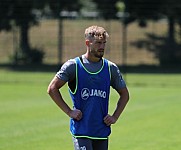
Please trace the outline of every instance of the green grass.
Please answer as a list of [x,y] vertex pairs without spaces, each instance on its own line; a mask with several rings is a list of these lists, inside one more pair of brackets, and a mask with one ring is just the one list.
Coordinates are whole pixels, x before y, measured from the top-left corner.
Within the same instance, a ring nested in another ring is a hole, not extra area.
[[[6,70],[0,70],[0,150],[48,150],[72,150],[73,146],[71,136],[69,132],[69,118],[63,113],[59,109],[50,98],[46,92],[47,87],[50,81],[53,77],[55,73],[25,72],[14,72]],[[181,132],[180,128],[181,124],[181,113],[180,109],[181,103],[181,76],[177,74],[127,74],[126,79],[130,93],[130,100],[124,112],[116,124],[112,125],[112,133],[110,137],[110,150],[118,150],[122,149],[129,150],[176,150],[181,149]],[[114,90],[111,91],[110,109],[110,113],[113,112],[118,96]],[[72,104],[66,88],[66,87],[62,89],[63,96],[70,105]]]

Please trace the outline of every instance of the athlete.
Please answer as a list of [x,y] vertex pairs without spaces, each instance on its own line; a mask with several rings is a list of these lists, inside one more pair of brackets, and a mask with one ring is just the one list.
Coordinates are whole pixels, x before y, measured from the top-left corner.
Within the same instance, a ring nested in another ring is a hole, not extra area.
[[[70,129],[73,139],[74,146],[74,150],[108,150],[108,138],[111,132],[111,125],[116,123],[118,119],[123,111],[129,99],[129,93],[124,80],[123,79],[119,69],[116,64],[104,58],[103,57],[107,40],[109,36],[105,29],[103,27],[95,26],[89,26],[85,31],[85,44],[87,49],[85,54],[82,55],[82,56],[71,59],[64,63],[61,68],[56,74],[50,83],[47,91],[56,104],[59,106],[62,111],[70,117]],[[120,97],[119,98],[113,114],[109,114],[108,108],[109,100],[110,86],[117,91]],[[73,104],[73,108],[70,107],[62,97],[62,95],[59,90],[59,89],[63,87],[68,81],[69,92],[72,99]]]

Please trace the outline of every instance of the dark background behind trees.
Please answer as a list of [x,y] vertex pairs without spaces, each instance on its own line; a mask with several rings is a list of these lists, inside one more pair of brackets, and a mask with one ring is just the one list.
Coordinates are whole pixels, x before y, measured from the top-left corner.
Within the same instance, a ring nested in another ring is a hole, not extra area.
[[[161,65],[180,64],[181,62],[181,57],[180,55],[181,47],[179,39],[181,39],[181,35],[175,30],[176,24],[180,29],[181,23],[180,15],[181,13],[181,1],[177,0],[174,1],[170,0],[107,0],[92,0],[87,1],[79,0],[43,0],[39,1],[33,0],[0,0],[0,31],[11,31],[15,27],[19,27],[20,36],[18,50],[14,54],[13,58],[13,62],[18,64],[21,63],[42,63],[42,61],[44,54],[43,50],[35,47],[32,47],[29,41],[29,31],[31,27],[38,24],[43,17],[48,18],[48,17],[60,20],[59,21],[58,28],[59,28],[57,37],[59,42],[57,43],[59,51],[59,57],[62,58],[63,32],[63,25],[62,20],[71,16],[63,17],[60,15],[62,11],[71,12],[76,12],[77,16],[74,16],[74,20],[82,17],[83,11],[87,11],[90,15],[93,11],[97,15],[92,18],[104,19],[108,21],[111,20],[118,20],[124,24],[127,30],[130,24],[134,22],[138,22],[139,26],[143,28],[146,28],[148,20],[157,21],[161,19],[166,19],[168,22],[168,29],[166,37],[160,37],[151,33],[147,33],[147,38],[143,41],[136,41],[132,44],[137,47],[146,47],[147,49],[156,53]],[[152,41],[156,41],[154,46]],[[150,40],[152,44],[150,45]]]
[[125,11],[129,13],[130,16],[126,19],[125,18],[125,23],[128,24],[136,20],[138,20],[140,24],[141,28],[142,27],[146,26],[146,21],[151,20],[158,21],[159,19],[166,18],[168,21],[168,27],[167,36],[164,38],[160,39],[159,37],[155,37],[154,35],[150,35],[147,37],[154,39],[154,40],[158,40],[158,39],[163,41],[163,45],[155,45],[155,49],[159,49],[160,50],[159,55],[160,62],[162,65],[167,64],[174,64],[181,63],[180,53],[181,49],[181,45],[177,41],[177,39],[175,39],[176,30],[175,29],[176,24],[177,24],[181,27],[181,20],[180,16],[181,12],[181,1],[177,0],[174,1],[172,0],[125,0]]

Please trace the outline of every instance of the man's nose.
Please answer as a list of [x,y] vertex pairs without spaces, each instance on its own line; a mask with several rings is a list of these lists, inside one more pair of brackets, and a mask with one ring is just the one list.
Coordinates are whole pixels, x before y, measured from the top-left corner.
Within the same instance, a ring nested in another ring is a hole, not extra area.
[[100,48],[104,48],[105,47],[105,43],[101,43]]

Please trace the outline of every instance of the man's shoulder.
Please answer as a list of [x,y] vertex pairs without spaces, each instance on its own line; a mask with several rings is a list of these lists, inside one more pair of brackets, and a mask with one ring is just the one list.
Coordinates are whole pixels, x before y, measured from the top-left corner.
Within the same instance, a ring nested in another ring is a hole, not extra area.
[[117,65],[113,62],[107,59],[104,60],[107,60],[110,67],[113,68],[117,68]]
[[70,59],[66,61],[62,66],[66,67],[70,67],[75,65],[76,63],[75,59]]
[[74,59],[70,59],[68,60],[64,63],[63,64],[60,69],[57,73],[56,76],[65,81],[69,81],[73,76],[74,78],[75,68],[76,68],[75,65],[76,64]]

